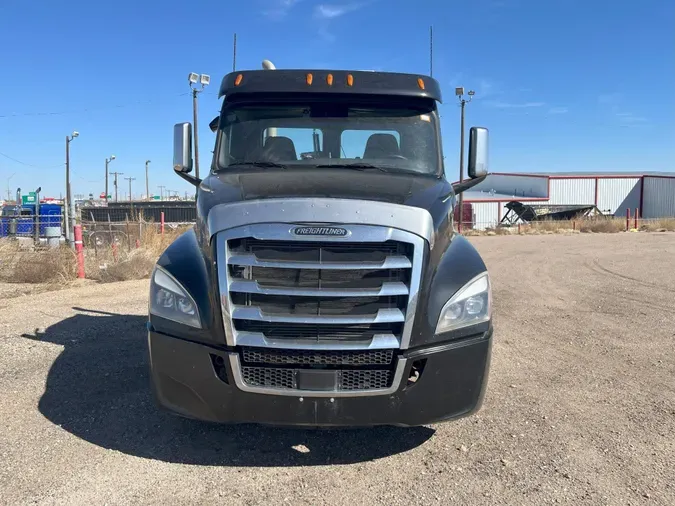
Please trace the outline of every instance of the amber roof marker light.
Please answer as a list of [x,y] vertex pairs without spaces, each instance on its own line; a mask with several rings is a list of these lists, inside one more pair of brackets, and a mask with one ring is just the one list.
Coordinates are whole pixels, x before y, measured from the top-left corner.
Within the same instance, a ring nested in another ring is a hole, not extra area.
[[420,89],[425,90],[425,84],[422,78],[418,78],[417,81],[417,83]]
[[234,82],[235,86],[239,86],[241,83],[243,79],[243,74],[238,74]]
[[312,85],[313,80],[313,76],[312,73],[308,73],[306,76],[306,81],[307,85]]
[[348,74],[347,77],[347,85],[349,86],[353,86],[354,79],[352,74]]
[[333,76],[332,74],[328,74],[326,78],[326,81],[329,86],[332,86],[333,84]]

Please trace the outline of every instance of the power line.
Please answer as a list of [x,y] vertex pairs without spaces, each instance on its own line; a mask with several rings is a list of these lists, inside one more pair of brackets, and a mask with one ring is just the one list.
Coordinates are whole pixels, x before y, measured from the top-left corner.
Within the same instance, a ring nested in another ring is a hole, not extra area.
[[46,167],[42,167],[27,163],[12,157],[4,153],[0,152],[0,156],[2,156],[21,165],[23,165],[29,167],[40,169],[49,169],[63,166],[63,162],[57,165]]
[[[128,107],[155,102],[161,99],[155,98],[148,100],[106,107],[79,109],[81,110],[38,112],[29,112],[5,114],[0,115],[0,118],[27,117],[36,116],[55,116],[88,112],[95,112]],[[176,95],[172,95],[168,98],[181,97],[191,94],[188,92]]]

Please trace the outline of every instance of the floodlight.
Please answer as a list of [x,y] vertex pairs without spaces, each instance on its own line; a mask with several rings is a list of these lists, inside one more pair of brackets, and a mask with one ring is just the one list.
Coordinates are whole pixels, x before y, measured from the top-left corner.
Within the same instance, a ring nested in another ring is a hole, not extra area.
[[111,155],[110,158],[110,160],[114,160],[116,157],[115,155]]
[[190,73],[188,77],[190,83],[194,84],[198,82],[199,78],[199,75],[195,73]]
[[209,85],[210,81],[210,76],[205,74],[201,74],[200,78],[200,82],[202,86],[206,86]]
[[456,86],[455,91],[456,96],[460,96],[464,94],[464,88],[462,87],[457,87]]
[[469,96],[473,96],[475,95],[475,91],[474,90],[470,90],[468,93]]
[[72,136],[72,138],[75,138],[79,136],[79,132],[75,131],[73,131]]

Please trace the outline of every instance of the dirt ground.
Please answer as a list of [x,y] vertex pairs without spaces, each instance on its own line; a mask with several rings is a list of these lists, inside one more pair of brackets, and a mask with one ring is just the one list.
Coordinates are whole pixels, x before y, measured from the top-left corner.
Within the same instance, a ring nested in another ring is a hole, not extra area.
[[350,504],[675,504],[675,234],[634,234],[471,238],[485,258],[493,278],[496,334],[490,381],[483,409],[475,416],[455,422],[414,429],[381,428],[365,430],[323,431],[217,426],[172,417],[156,410],[149,392],[144,327],[147,304],[147,281],[94,285],[0,300],[0,504]]

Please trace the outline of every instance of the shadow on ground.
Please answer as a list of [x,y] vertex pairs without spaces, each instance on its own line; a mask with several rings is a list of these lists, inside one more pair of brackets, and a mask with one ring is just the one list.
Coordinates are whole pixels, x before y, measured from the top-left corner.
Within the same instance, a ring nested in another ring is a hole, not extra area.
[[247,466],[284,466],[344,464],[366,461],[401,453],[421,445],[433,435],[434,431],[428,428],[401,429],[392,427],[352,430],[297,430],[248,425],[217,425],[179,418],[157,409],[150,389],[145,326],[146,316],[110,314],[78,308],[73,308],[81,312],[34,335],[23,335],[27,338],[61,345],[65,348],[49,370],[45,391],[39,403],[39,410],[50,421],[84,440],[102,447],[141,457],[186,464]]

